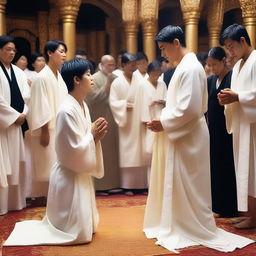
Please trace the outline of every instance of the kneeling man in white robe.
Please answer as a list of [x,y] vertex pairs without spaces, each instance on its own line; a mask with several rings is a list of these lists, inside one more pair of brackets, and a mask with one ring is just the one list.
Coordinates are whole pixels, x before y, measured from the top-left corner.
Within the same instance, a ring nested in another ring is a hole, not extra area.
[[99,220],[96,205],[94,190],[92,180],[92,176],[99,178],[103,177],[104,172],[100,141],[105,135],[107,131],[107,123],[104,118],[99,118],[91,126],[91,121],[88,108],[84,100],[85,96],[91,89],[93,83],[90,72],[90,65],[87,60],[79,59],[75,59],[64,64],[62,68],[62,75],[64,80],[67,85],[69,93],[61,106],[57,115],[56,128],[56,145],[57,161],[51,171],[50,181],[46,214],[42,221],[33,220],[16,223],[15,228],[5,243],[4,246],[19,245],[66,244],[78,244],[90,242],[95,231]]
[[156,38],[158,45],[162,52],[162,56],[172,62],[176,61],[178,64],[169,85],[166,100],[166,107],[163,109],[159,120],[155,119],[148,124],[148,128],[156,132],[165,131],[168,137],[168,148],[164,181],[164,188],[161,218],[160,224],[151,230],[146,230],[146,235],[157,238],[157,244],[171,250],[197,245],[201,245],[221,251],[226,252],[232,251],[236,248],[241,248],[255,241],[225,231],[216,227],[211,207],[210,165],[209,146],[209,135],[207,126],[204,115],[207,110],[207,85],[206,76],[203,68],[197,59],[195,53],[189,53],[185,46],[185,40],[183,32],[180,27],[172,26],[167,26],[160,31]]

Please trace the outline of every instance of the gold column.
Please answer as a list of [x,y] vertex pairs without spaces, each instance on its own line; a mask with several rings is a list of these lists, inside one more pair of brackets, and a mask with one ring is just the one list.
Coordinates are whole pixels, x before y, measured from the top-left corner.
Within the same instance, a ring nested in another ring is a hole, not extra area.
[[239,0],[241,5],[243,21],[246,28],[248,32],[251,42],[252,47],[255,48],[256,44],[256,7],[255,9],[256,4],[256,0]]
[[158,15],[159,1],[157,0],[141,0],[140,16],[141,16],[143,35],[143,45],[144,51],[148,57],[149,61],[150,62],[154,60],[155,60],[156,56],[155,43],[155,36],[157,27]]
[[185,25],[185,33],[186,43],[188,50],[197,53],[198,47],[198,26],[200,15],[200,9],[202,5],[202,0],[180,0],[181,8],[183,13],[183,17]]
[[45,11],[38,11],[37,16],[38,30],[39,40],[39,44],[40,52],[44,53],[44,47],[48,39],[48,13]]
[[6,23],[5,12],[7,0],[0,0],[0,35],[5,35],[6,33]]
[[225,1],[223,0],[211,0],[207,3],[208,5],[208,11],[207,20],[209,35],[209,48],[211,48],[219,45],[219,41],[220,33],[222,27],[224,12],[225,5]]
[[75,43],[76,33],[76,20],[81,2],[81,0],[58,0],[58,4],[60,12],[60,14],[63,24],[63,40],[66,44],[68,49],[67,54],[67,60],[74,58],[76,42]]
[[136,0],[122,0],[122,17],[124,25],[125,36],[126,40],[126,50],[131,53],[136,54],[137,52],[137,42],[138,22],[138,1]]

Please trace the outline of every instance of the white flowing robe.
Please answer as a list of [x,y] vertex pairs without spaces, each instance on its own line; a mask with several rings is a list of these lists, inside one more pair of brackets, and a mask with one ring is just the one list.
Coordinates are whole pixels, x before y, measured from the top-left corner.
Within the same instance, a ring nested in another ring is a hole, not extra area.
[[[20,113],[10,106],[11,102],[10,87],[7,79],[1,67],[0,70],[0,214],[4,214],[9,210],[18,210],[23,208],[26,206],[23,188],[20,186],[25,174],[24,165],[25,167],[25,162],[24,141],[22,133],[21,126],[18,126],[14,123],[21,113]],[[14,65],[12,65],[23,100],[27,102],[29,99],[29,88],[25,73],[20,69]],[[25,103],[23,111],[23,114],[27,114],[28,108]],[[8,197],[8,184],[9,186],[9,196],[13,186],[15,186],[12,193],[13,198],[10,196]]]
[[228,132],[233,134],[233,146],[235,166],[236,173],[237,187],[238,209],[241,211],[248,211],[248,195],[256,198],[256,51],[254,50],[250,55],[240,70],[239,71],[242,59],[237,62],[233,69],[231,84],[231,89],[237,93],[238,93],[239,101],[225,106],[226,125]]
[[[139,97],[139,87],[142,85],[133,77],[130,85],[123,74],[114,80],[111,86],[109,99],[110,107],[112,111],[114,119],[118,126],[119,130],[119,162],[121,169],[121,177],[122,187],[127,188],[147,188],[147,170],[145,158],[145,142],[146,126],[141,123],[141,103]],[[133,109],[127,111],[127,102],[133,103]]]
[[91,130],[91,122],[88,108],[84,102],[84,111],[75,98],[68,94],[58,113],[56,127],[56,150],[58,159],[51,171],[50,182],[46,214],[42,221],[31,220],[16,223],[14,230],[4,244],[4,246],[20,245],[65,244],[77,244],[90,242],[98,224],[98,215],[93,185],[92,180],[92,176],[99,178],[103,177],[104,172],[102,155],[100,141],[95,145],[94,139]]
[[[67,87],[58,71],[57,78],[47,64],[38,74],[38,75],[31,85],[31,97],[29,107],[29,114],[28,118],[31,135],[32,170],[33,181],[38,182],[33,186],[35,187],[40,185],[40,181],[43,184],[49,181],[49,175],[52,167],[56,160],[56,154],[54,145],[55,141],[55,126],[57,111],[64,98],[67,93]],[[50,141],[48,147],[43,147],[40,143],[41,127],[48,123],[50,137]],[[31,195],[33,196],[46,196],[48,192],[43,190]]]
[[217,228],[215,222],[211,208],[210,172],[209,149],[209,136],[204,114],[207,109],[207,90],[206,77],[203,68],[193,53],[188,53],[183,58],[177,67],[168,87],[166,107],[163,109],[160,120],[168,137],[169,142],[164,184],[164,195],[162,205],[161,224],[153,229],[148,230],[150,237],[156,237],[158,244],[170,250],[173,250],[196,245],[203,245],[223,252],[233,251],[236,247],[240,248],[255,241],[232,234]]

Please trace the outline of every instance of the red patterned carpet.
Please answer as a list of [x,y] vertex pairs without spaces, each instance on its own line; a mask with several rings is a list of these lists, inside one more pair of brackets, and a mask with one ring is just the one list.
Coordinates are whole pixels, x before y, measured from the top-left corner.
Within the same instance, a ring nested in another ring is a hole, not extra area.
[[[38,246],[16,247],[0,247],[0,256],[67,256],[156,256],[164,256],[175,255],[165,249],[155,245],[155,239],[146,239],[142,231],[143,216],[146,200],[146,196],[142,195],[138,195],[133,197],[129,197],[122,195],[115,195],[111,196],[103,196],[97,197],[97,204],[99,209],[101,220],[98,231],[94,236],[93,242],[87,245],[71,246]],[[12,212],[4,216],[0,216],[0,245],[7,238],[17,221],[21,221],[27,219],[40,219],[44,216],[45,210],[44,206],[43,207],[27,208],[22,211]],[[179,251],[181,256],[219,256],[223,255],[234,256],[256,256],[256,244],[254,244],[242,249],[237,250],[231,253],[223,253],[200,246],[187,248]],[[217,219],[218,226],[224,229],[250,238],[256,240],[256,229],[248,230],[236,230],[230,225],[228,219]]]

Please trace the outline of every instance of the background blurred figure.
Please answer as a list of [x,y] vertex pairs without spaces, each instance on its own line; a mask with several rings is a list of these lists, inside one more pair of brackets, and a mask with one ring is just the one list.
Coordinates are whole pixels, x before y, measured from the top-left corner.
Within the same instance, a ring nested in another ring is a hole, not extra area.
[[30,86],[33,80],[34,80],[36,76],[44,67],[46,63],[44,55],[41,53],[35,53],[31,54],[28,65],[28,69],[25,70],[25,72],[29,80],[29,81]]
[[237,215],[237,207],[236,184],[235,172],[233,154],[232,135],[227,133],[225,116],[224,115],[224,107],[219,104],[217,96],[219,92],[225,88],[230,88],[232,72],[226,64],[226,54],[223,48],[219,47],[214,47],[209,51],[207,61],[208,66],[210,67],[214,75],[207,78],[208,86],[208,110],[207,114],[210,137],[210,154],[211,176],[212,207],[215,217],[233,217]]
[[87,95],[86,100],[90,110],[92,121],[93,121],[100,117],[104,117],[108,123],[108,133],[102,141],[102,145],[104,164],[105,176],[101,179],[95,179],[95,189],[107,194],[109,190],[120,188],[120,178],[119,165],[118,154],[119,156],[118,147],[118,129],[117,125],[114,120],[109,104],[109,96],[110,88],[111,84],[116,77],[113,73],[115,69],[116,65],[115,60],[112,56],[108,55],[102,56],[100,64],[99,63],[100,70],[93,75],[94,85],[91,92]]
[[87,59],[88,54],[83,50],[76,50],[75,53],[75,58],[78,58]]
[[133,74],[137,67],[136,64],[136,60],[135,56],[129,53],[125,53],[122,57],[123,74],[116,78],[111,85],[109,100],[114,119],[118,126],[119,130],[119,153],[121,177],[121,188],[127,189],[126,194],[129,195],[133,195],[133,189],[145,189],[148,187],[147,176],[147,165],[145,159],[145,149],[144,142],[146,130],[145,126],[141,123],[141,100],[139,97],[139,89],[140,85],[135,78]]
[[20,210],[26,206],[24,189],[25,165],[25,160],[24,141],[22,131],[24,132],[28,128],[24,126],[28,109],[25,103],[29,96],[29,88],[25,73],[19,68],[11,64],[15,54],[16,50],[13,37],[8,36],[0,36],[0,215],[6,214],[10,210]]
[[121,64],[122,55],[128,51],[125,50],[121,50],[118,55],[117,58],[117,66],[115,70],[113,72],[114,75],[118,76],[122,74],[123,73],[122,62]]
[[147,79],[148,77],[147,71],[148,65],[148,59],[146,55],[142,52],[138,52],[136,56],[136,61],[137,69],[134,73],[135,78],[141,80],[141,78]]
[[197,56],[198,61],[201,63],[204,68],[205,72],[207,77],[213,74],[212,73],[212,72],[208,65],[206,61],[208,56],[209,55],[205,52],[201,52],[203,53],[198,53]]
[[14,58],[12,62],[12,63],[18,67],[22,70],[25,71],[27,68],[28,64],[28,60],[26,56],[21,53],[16,53]]

